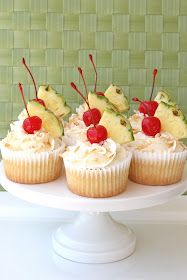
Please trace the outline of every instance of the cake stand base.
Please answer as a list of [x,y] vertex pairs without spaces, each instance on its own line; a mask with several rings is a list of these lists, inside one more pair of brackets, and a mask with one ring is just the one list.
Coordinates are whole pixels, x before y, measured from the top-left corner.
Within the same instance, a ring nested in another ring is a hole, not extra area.
[[62,257],[73,261],[85,263],[105,263],[114,262],[126,258],[132,254],[135,249],[136,239],[135,235],[132,230],[125,226],[113,220],[108,213],[80,213],[73,223],[64,225],[59,228],[52,236],[53,247],[56,253]]

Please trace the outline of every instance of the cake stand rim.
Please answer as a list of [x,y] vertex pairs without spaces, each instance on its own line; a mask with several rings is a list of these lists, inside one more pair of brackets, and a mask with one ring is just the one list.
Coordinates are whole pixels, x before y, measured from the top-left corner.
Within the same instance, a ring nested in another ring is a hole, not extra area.
[[[45,184],[31,185],[20,184],[10,181],[6,176],[3,169],[3,164],[1,160],[0,165],[0,183],[6,191],[19,198],[28,202],[43,206],[65,210],[71,211],[90,212],[103,212],[126,211],[139,209],[146,208],[154,206],[165,203],[172,199],[173,199],[182,194],[187,190],[187,163],[185,164],[185,168],[182,180],[175,184],[168,186],[160,186],[162,187],[154,186],[145,186],[139,185],[130,181],[129,180],[129,184],[136,190],[136,189],[141,192],[142,187],[142,195],[140,196],[128,197],[127,192],[124,192],[123,194],[109,198],[88,198],[79,196],[74,194],[69,191],[64,196],[52,195],[44,191],[37,191],[40,187],[45,185],[52,188],[53,185],[60,182],[62,186],[67,188],[64,181],[60,178],[50,183]],[[148,190],[148,194],[143,194],[144,190]],[[153,193],[149,192],[149,188],[154,191]],[[157,190],[161,190],[160,192]]]

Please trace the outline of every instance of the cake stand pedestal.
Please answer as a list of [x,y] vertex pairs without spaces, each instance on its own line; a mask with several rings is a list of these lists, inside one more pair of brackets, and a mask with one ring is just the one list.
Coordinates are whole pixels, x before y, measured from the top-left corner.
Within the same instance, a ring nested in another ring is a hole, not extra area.
[[164,203],[181,194],[187,189],[187,164],[185,167],[184,175],[182,179],[179,183],[168,186],[147,186],[139,185],[129,181],[127,191],[115,197],[100,199],[95,199],[77,196],[69,191],[67,187],[66,179],[62,177],[50,183],[35,185],[27,185],[15,183],[8,180],[4,172],[3,165],[1,162],[0,167],[0,182],[7,191],[20,198],[29,202],[45,206],[67,210],[76,211],[80,212],[79,216],[71,223],[62,225],[52,236],[53,248],[58,255],[73,261],[87,263],[105,263],[112,262],[126,258],[134,252],[136,243],[136,237],[132,230],[125,226],[113,220],[108,212],[117,211],[131,210],[149,207]]

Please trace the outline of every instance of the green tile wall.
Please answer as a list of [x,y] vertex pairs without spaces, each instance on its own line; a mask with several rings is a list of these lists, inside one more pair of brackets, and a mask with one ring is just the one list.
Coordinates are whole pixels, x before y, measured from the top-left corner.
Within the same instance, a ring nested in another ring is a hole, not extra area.
[[[0,0],[0,138],[5,136],[11,120],[15,119],[23,106],[17,87],[19,81],[23,83],[28,98],[32,97],[34,92],[31,81],[21,64],[21,58],[24,56],[31,67],[36,78],[37,84],[49,83],[66,95],[67,101],[75,108],[80,98],[70,89],[69,82],[74,81],[81,83],[75,67],[80,65],[84,67],[84,71],[89,88],[93,88],[94,76],[87,56],[91,52],[95,58],[99,75],[98,89],[103,90],[112,82],[122,86],[130,99],[135,95],[143,98],[149,95],[153,68],[158,66],[159,72],[158,79],[156,83],[156,90],[163,87],[171,91],[175,99],[187,113],[187,0],[51,0]],[[132,103],[132,109],[136,106]]]

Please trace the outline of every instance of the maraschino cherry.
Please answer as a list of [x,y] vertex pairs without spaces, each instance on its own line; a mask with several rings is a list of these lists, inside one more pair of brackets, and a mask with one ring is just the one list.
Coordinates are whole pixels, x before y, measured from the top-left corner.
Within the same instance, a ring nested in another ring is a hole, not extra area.
[[92,144],[95,143],[99,143],[107,139],[107,131],[105,127],[101,125],[97,125],[95,122],[94,118],[94,114],[92,113],[93,109],[91,109],[87,100],[86,99],[73,82],[70,83],[70,84],[73,89],[81,96],[86,103],[89,109],[91,118],[92,118],[92,124],[95,126],[88,128],[87,133],[87,137],[88,141]]
[[25,99],[23,90],[22,85],[20,82],[18,85],[21,93],[25,108],[27,112],[28,116],[28,118],[26,118],[23,122],[23,129],[29,134],[34,134],[34,132],[40,130],[42,125],[42,120],[37,116],[30,116],[28,111]]
[[[86,126],[90,126],[92,124],[98,124],[101,118],[101,114],[99,110],[96,108],[94,108],[90,109],[89,106],[87,99],[88,98],[83,97],[84,96],[81,96],[84,100],[88,106],[89,110],[84,112],[83,115],[83,120]],[[83,81],[84,86],[86,94],[86,97],[88,96],[88,93],[86,84],[82,70],[79,66],[78,69],[78,70]]]
[[152,98],[155,82],[156,77],[157,73],[157,69],[155,68],[153,71],[153,79],[152,88],[150,96],[150,99],[147,101],[142,101],[137,98],[133,98],[133,101],[137,101],[141,103],[140,104],[139,109],[138,107],[139,112],[143,113],[144,115],[147,114],[153,116],[154,116],[154,114],[158,106],[158,102],[151,100]]
[[89,58],[91,62],[94,69],[95,75],[95,80],[94,91],[97,95],[104,96],[104,93],[102,92],[98,92],[96,91],[97,79],[97,71],[93,60],[93,56],[90,54],[89,53]]
[[139,99],[135,97],[136,98],[131,99],[136,102],[140,102],[140,104],[139,109],[138,107],[139,112],[143,113],[144,115],[147,114],[151,116],[154,116],[154,114],[158,106],[158,103],[155,101],[142,101]]
[[89,141],[91,144],[95,143],[99,143],[107,139],[108,134],[106,129],[105,127],[101,125],[96,125],[98,126],[90,127],[87,131],[87,137]]
[[159,118],[152,116],[147,116],[149,117],[145,117],[142,122],[142,129],[144,133],[145,134],[149,136],[153,136],[153,138],[156,134],[160,133],[161,129],[161,123],[159,119]]
[[86,126],[90,126],[92,124],[98,124],[101,118],[101,114],[99,110],[97,108],[93,108],[89,110],[84,112],[83,115],[83,120]]
[[144,133],[145,134],[149,136],[154,136],[158,133],[160,132],[161,128],[161,123],[159,119],[160,118],[155,117],[153,112],[154,108],[148,105],[147,102],[143,102],[137,98],[133,98],[133,101],[136,101],[141,102],[142,108],[142,109],[144,108],[143,114],[148,114],[148,116],[143,118],[142,123],[142,130]]
[[25,67],[29,73],[33,82],[35,90],[36,98],[37,99],[32,99],[35,101],[39,103],[45,107],[45,104],[43,100],[38,98],[36,84],[33,76],[29,68],[26,63],[25,58],[22,58],[22,62]]

